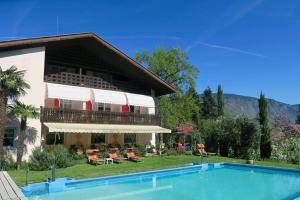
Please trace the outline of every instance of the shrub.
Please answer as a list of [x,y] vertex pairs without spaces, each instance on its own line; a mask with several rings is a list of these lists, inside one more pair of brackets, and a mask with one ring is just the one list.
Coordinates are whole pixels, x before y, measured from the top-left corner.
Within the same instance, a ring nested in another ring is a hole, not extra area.
[[44,170],[49,170],[51,165],[55,163],[57,169],[58,168],[63,168],[71,166],[74,164],[70,153],[67,149],[62,146],[56,146],[56,147],[51,150],[53,151],[48,152],[40,147],[33,150],[32,154],[30,157],[29,162],[29,166],[31,170],[41,171]]
[[48,170],[50,168],[50,164],[49,155],[46,151],[39,147],[33,150],[32,154],[29,159],[29,166],[31,170],[41,171],[44,170]]
[[3,156],[2,165],[1,164],[2,169],[0,170],[5,170],[5,171],[14,169],[16,168],[16,164],[11,155],[10,155],[5,151]]
[[176,149],[168,149],[167,151],[166,149],[166,153],[168,156],[177,155],[178,155],[178,153]]
[[69,151],[65,147],[61,146],[56,146],[58,147],[55,147],[52,156],[50,152],[50,155],[51,157],[54,156],[53,158],[55,162],[57,168],[63,168],[68,167],[73,165],[72,158],[72,157]]
[[137,144],[136,145],[136,149],[134,151],[135,153],[141,156],[145,156],[146,154],[146,150],[145,145]]
[[241,117],[236,120],[237,126],[237,128],[240,133],[240,157],[245,159],[249,158],[252,154],[254,155],[253,151],[257,150],[259,145],[259,131],[257,123],[245,117]]
[[278,142],[273,145],[272,146],[272,154],[271,158],[276,160],[285,161],[295,164],[300,164],[300,136],[292,136],[294,137],[287,138]]

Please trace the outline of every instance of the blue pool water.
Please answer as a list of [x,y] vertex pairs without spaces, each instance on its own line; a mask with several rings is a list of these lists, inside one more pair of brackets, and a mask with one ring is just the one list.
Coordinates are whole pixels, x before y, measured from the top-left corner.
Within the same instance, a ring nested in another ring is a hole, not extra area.
[[194,200],[205,199],[212,200],[219,199],[226,200],[243,199],[259,200],[282,199],[286,200],[300,198],[300,171],[296,171],[279,170],[256,167],[247,167],[239,165],[223,164],[214,165],[192,166],[173,170],[148,173],[141,173],[136,175],[120,176],[108,178],[90,179],[78,181],[69,180],[65,182],[62,192],[55,192],[51,193],[47,192],[45,187],[41,187],[28,196],[28,200],[64,200],[68,199],[77,200],[146,200]]

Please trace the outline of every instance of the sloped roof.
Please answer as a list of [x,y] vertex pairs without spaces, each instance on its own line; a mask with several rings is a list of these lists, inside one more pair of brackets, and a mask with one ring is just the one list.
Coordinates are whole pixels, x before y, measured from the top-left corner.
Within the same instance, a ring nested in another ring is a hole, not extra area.
[[15,40],[7,41],[0,42],[0,52],[21,49],[43,46],[54,45],[58,45],[62,43],[68,43],[72,42],[75,43],[79,42],[83,45],[91,46],[92,43],[96,52],[97,51],[97,47],[106,48],[105,55],[110,56],[115,58],[118,57],[120,63],[125,64],[128,70],[134,70],[136,73],[136,77],[140,78],[144,82],[156,91],[158,95],[162,95],[170,93],[176,92],[175,88],[141,65],[132,59],[124,53],[104,40],[94,33],[81,33],[77,34],[72,34],[52,36],[33,38]]

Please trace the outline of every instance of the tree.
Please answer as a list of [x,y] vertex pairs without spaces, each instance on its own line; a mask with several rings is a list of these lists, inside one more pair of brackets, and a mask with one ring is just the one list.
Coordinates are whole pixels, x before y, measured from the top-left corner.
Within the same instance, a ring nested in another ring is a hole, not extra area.
[[7,105],[8,99],[15,99],[19,97],[20,95],[24,95],[26,93],[24,89],[29,89],[30,87],[24,80],[23,78],[25,73],[25,71],[18,71],[16,67],[14,66],[13,66],[8,69],[3,71],[1,67],[0,68],[0,169],[1,167],[1,162],[3,158],[3,144],[5,127],[6,119]]
[[270,158],[271,154],[271,141],[270,134],[271,130],[269,126],[268,115],[268,104],[267,100],[263,94],[261,93],[260,97],[258,101],[259,105],[259,121],[261,129],[260,151],[261,158],[265,159],[266,158]]
[[209,88],[205,89],[202,99],[203,100],[202,107],[202,114],[205,119],[212,119],[216,118],[217,114],[217,110],[216,106],[217,106],[215,101],[212,95],[212,92],[210,88],[208,87]]
[[136,53],[136,61],[148,67],[148,69],[170,84],[177,89],[177,93],[159,97],[156,100],[157,106],[162,120],[162,124],[166,127],[172,129],[176,127],[180,123],[186,123],[193,122],[193,117],[194,113],[199,112],[199,108],[197,104],[197,100],[186,91],[190,88],[193,88],[195,84],[195,79],[198,74],[198,69],[194,66],[189,64],[187,54],[183,52],[178,48],[165,49],[161,48],[156,48],[152,54],[151,54],[146,51],[140,53]]
[[25,145],[24,144],[26,136],[27,124],[27,119],[30,118],[37,118],[39,115],[38,109],[31,105],[27,105],[22,103],[18,101],[16,101],[14,105],[10,107],[10,112],[9,114],[18,118],[20,118],[20,131],[18,136],[17,145],[17,163],[16,161],[17,166],[17,170],[19,170],[21,166],[24,149]]
[[163,49],[165,48],[156,48],[152,54],[152,55],[146,51],[140,53],[136,53],[136,61],[148,67],[148,69],[157,75],[162,79],[176,88],[177,90],[182,91],[195,86],[195,79],[198,74],[198,69],[194,66],[189,64],[188,55],[179,48]]
[[196,109],[192,111],[194,112],[192,114],[192,119],[194,123],[197,127],[199,130],[201,116],[202,116],[201,104],[199,96],[196,90],[194,89],[196,88],[191,88],[188,90],[188,94],[195,102]]
[[300,103],[298,106],[298,112],[296,120],[296,124],[299,124],[300,126]]
[[218,117],[223,116],[224,114],[224,100],[223,91],[221,85],[218,85],[217,98],[217,105]]

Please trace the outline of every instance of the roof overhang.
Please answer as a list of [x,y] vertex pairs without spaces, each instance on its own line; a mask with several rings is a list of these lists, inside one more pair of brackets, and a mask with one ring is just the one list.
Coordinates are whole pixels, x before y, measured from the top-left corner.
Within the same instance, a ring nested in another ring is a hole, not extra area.
[[129,74],[144,83],[150,88],[155,90],[157,96],[163,95],[171,93],[176,92],[176,89],[153,73],[129,57],[118,49],[114,47],[110,44],[95,34],[93,33],[82,33],[78,34],[73,34],[54,36],[34,38],[0,42],[0,52],[20,49],[31,48],[41,46],[46,46],[46,52],[48,47],[55,47],[59,48],[64,45],[81,45],[90,50],[99,54],[105,58],[112,60],[114,64],[122,74]]
[[44,123],[45,126],[48,127],[50,133],[53,132],[75,133],[134,133],[138,134],[149,133],[171,133],[171,130],[159,126],[141,125],[130,125],[108,124],[89,124],[69,123]]

